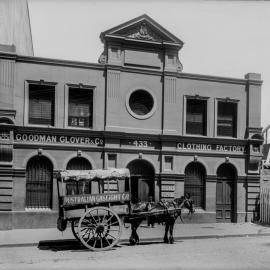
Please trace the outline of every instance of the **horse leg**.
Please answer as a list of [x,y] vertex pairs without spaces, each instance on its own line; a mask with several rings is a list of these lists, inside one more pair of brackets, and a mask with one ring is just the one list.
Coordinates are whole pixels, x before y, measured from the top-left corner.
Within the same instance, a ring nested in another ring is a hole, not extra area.
[[168,236],[169,227],[169,223],[167,221],[165,224],[165,233],[163,241],[164,239],[164,243],[169,243]]
[[169,239],[169,243],[172,244],[174,243],[173,233],[174,225],[175,221],[171,221],[173,222],[170,222],[169,229],[170,236]]
[[141,222],[132,222],[131,225],[131,235],[129,239],[130,245],[136,245],[139,241],[139,237],[137,233],[137,228],[139,227],[140,223]]

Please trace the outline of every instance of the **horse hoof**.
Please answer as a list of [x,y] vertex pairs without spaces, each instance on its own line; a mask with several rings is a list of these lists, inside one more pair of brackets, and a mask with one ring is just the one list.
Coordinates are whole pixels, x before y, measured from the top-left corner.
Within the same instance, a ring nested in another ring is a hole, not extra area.
[[174,239],[172,237],[169,242],[171,244],[175,243],[174,242]]
[[130,246],[131,245],[133,245],[131,246],[136,245],[136,243],[135,239],[129,239]]
[[168,244],[169,243],[168,239],[164,239],[164,243]]

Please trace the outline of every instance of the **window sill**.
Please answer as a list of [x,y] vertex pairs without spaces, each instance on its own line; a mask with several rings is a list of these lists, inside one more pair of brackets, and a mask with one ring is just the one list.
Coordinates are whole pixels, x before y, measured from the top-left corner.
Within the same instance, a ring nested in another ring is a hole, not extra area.
[[192,134],[188,134],[184,133],[183,136],[194,137],[204,137],[202,138],[210,137],[208,135],[204,135]]
[[55,126],[48,125],[36,124],[27,124],[24,126],[31,127],[42,127],[45,128],[43,127],[50,128],[55,128]]
[[225,139],[239,139],[237,137],[225,136],[220,136],[216,135],[216,138]]
[[47,208],[43,207],[45,208],[25,208],[25,211],[28,212],[50,212],[53,210],[51,208]]
[[93,130],[93,127],[84,127],[70,126],[65,126],[65,129],[70,129],[70,130],[74,129],[77,130]]

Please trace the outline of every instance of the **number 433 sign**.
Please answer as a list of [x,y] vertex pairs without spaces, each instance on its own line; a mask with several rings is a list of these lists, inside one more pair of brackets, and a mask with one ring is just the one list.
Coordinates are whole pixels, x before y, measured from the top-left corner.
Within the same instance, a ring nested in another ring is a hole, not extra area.
[[145,140],[134,140],[133,143],[134,146],[138,147],[142,147],[146,148],[150,146],[149,142]]

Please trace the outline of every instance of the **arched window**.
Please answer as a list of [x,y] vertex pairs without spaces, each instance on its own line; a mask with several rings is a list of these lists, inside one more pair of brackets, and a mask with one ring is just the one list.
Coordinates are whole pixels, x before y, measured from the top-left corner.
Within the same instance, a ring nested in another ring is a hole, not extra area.
[[35,156],[29,160],[26,170],[26,208],[51,208],[52,202],[52,188],[53,170],[53,166],[49,159],[43,156]]
[[[91,186],[90,182],[80,181],[69,181],[71,182],[67,183],[66,188],[67,195],[82,194],[90,194],[91,192]],[[67,170],[90,170],[93,168],[92,167],[89,161],[86,159],[82,157],[75,157],[70,160],[67,165]]]
[[190,162],[192,163],[188,164],[185,170],[184,193],[190,193],[191,196],[194,201],[195,206],[204,208],[205,202],[205,178],[206,172],[204,166],[197,162]]

